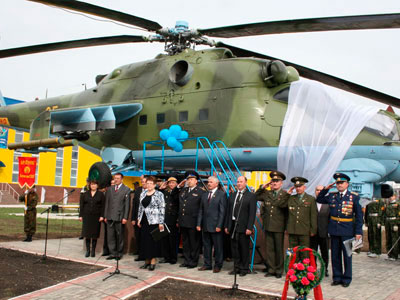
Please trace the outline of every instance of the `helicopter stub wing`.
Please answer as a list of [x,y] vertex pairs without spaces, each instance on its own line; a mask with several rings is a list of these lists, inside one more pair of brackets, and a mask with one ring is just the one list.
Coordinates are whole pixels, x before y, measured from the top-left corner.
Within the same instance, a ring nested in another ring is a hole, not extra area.
[[108,129],[115,129],[116,124],[123,122],[137,115],[143,108],[142,104],[138,103],[132,103],[128,104],[122,104],[102,106],[81,108],[74,108],[46,111],[40,114],[31,124],[30,133],[31,140],[43,139],[51,137],[51,135],[69,131],[76,132],[94,131]]
[[366,87],[331,75],[308,68],[294,63],[277,58],[255,52],[241,48],[230,45],[221,42],[217,42],[217,46],[224,47],[230,49],[233,53],[235,55],[239,57],[256,57],[264,59],[273,60],[278,60],[282,61],[285,65],[294,67],[299,73],[302,77],[318,81],[330,86],[355,94],[377,101],[383,103],[397,107],[400,107],[400,99],[392,96]]

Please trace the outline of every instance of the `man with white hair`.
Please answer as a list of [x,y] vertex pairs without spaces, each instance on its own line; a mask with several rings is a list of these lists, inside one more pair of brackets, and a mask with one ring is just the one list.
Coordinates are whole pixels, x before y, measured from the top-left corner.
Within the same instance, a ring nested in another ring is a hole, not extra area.
[[[204,261],[204,265],[197,270],[201,271],[213,269],[214,274],[220,272],[223,264],[223,229],[227,203],[227,199],[226,195],[223,191],[218,189],[219,181],[216,177],[210,176],[207,183],[208,193],[203,193],[201,200],[200,208],[197,221],[197,231],[203,230]],[[214,246],[215,260],[214,268],[212,268],[212,249]]]

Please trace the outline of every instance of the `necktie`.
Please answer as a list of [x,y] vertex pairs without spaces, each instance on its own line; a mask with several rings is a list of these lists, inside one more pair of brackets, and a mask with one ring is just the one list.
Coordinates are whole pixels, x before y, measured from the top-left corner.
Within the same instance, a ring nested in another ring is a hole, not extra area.
[[343,193],[340,193],[340,201],[343,197]]
[[240,203],[242,196],[242,192],[238,192],[237,196],[235,200],[233,216],[235,221],[237,219],[240,205]]
[[115,192],[117,192],[119,188],[118,189],[118,185],[116,185],[115,190]]
[[277,195],[277,191],[273,191],[273,196],[276,197]]
[[212,190],[211,192],[210,190],[208,198],[208,203],[210,203],[212,194]]

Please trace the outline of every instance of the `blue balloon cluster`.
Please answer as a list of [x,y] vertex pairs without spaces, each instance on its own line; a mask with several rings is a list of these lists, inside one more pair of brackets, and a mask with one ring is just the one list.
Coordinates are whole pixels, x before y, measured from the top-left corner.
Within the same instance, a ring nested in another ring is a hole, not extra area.
[[162,129],[159,134],[162,140],[167,142],[167,145],[175,151],[177,152],[181,152],[183,150],[183,146],[181,142],[181,141],[185,141],[189,136],[188,132],[183,130],[182,129],[180,125],[174,124],[175,125],[171,125],[169,129]]

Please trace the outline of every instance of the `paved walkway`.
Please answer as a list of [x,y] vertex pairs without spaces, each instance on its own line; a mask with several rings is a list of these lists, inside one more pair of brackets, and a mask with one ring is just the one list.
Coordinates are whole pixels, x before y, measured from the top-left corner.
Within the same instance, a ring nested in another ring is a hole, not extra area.
[[[44,289],[14,298],[15,299],[109,299],[124,299],[137,292],[161,281],[167,277],[197,281],[207,284],[213,284],[231,288],[233,281],[233,277],[227,273],[232,269],[232,263],[226,263],[221,273],[215,274],[210,271],[201,272],[196,269],[179,268],[178,264],[174,265],[166,264],[158,264],[154,272],[138,269],[144,262],[134,262],[132,255],[125,255],[120,262],[120,269],[123,274],[134,275],[140,279],[135,279],[121,274],[114,276],[106,281],[102,281],[110,271],[114,271],[115,261],[110,262],[97,254],[96,258],[84,258],[83,242],[74,237],[73,239],[56,239],[48,241],[47,256],[93,264],[108,266],[110,268],[85,276],[81,277]],[[330,286],[330,278],[323,281],[322,288],[324,299],[341,300],[364,300],[368,299],[381,300],[393,300],[400,299],[400,261],[392,262],[384,260],[384,256],[377,258],[368,258],[364,252],[353,257],[353,281],[350,287],[346,288],[339,286],[334,287]],[[245,277],[238,277],[239,288],[274,295],[281,294],[285,279],[265,278],[261,270],[263,265],[256,265],[257,274],[250,274]],[[44,240],[35,240],[31,243],[15,242],[6,242],[0,243],[0,247],[21,250],[42,255],[44,248]],[[293,291],[290,287],[289,295],[294,296]]]

